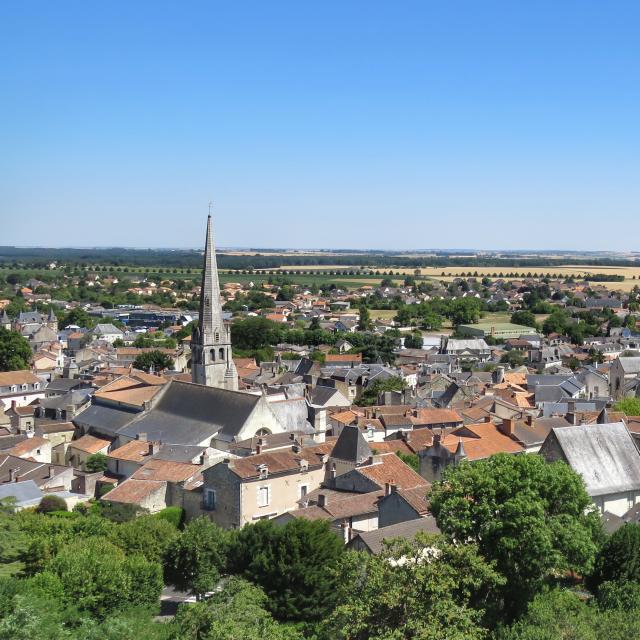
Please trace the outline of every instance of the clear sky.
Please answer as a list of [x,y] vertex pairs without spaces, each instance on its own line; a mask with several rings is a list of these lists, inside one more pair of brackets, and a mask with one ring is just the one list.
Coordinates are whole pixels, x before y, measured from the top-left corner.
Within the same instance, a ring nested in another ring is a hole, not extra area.
[[640,250],[640,1],[506,1],[353,0],[224,2],[43,0],[0,4],[0,244],[55,246],[202,246],[209,198],[214,200],[217,243],[224,246],[412,249],[469,247]]

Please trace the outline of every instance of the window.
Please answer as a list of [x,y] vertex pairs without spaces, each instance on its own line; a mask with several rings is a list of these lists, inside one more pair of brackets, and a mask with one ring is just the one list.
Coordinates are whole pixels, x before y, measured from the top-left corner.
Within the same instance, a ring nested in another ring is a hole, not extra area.
[[205,509],[210,510],[215,510],[216,506],[216,494],[214,489],[205,489],[204,498],[204,505]]
[[308,485],[300,485],[300,499],[302,499],[306,497],[308,493]]
[[270,499],[271,495],[270,486],[259,486],[257,492],[257,503],[259,507],[264,507],[270,505]]
[[225,352],[224,348],[220,348],[219,351],[219,356],[220,360],[224,360],[225,358]]
[[211,361],[214,362],[215,362],[216,358],[215,349],[211,349],[210,352]]
[[34,384],[34,389],[37,390],[39,390],[40,386],[39,382]]

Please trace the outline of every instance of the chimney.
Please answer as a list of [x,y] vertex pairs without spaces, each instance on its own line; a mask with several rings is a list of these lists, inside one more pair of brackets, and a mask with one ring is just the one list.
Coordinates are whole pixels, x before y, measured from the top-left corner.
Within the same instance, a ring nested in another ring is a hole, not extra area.
[[13,469],[9,469],[9,482],[15,482],[16,480],[16,470],[12,468]]
[[335,463],[333,464],[332,464],[330,472],[331,478],[334,481],[337,475],[337,471]]
[[15,482],[17,483],[21,481],[21,476],[16,473],[15,478]]
[[17,404],[16,400],[12,400],[11,403],[11,408],[14,412],[16,409]]
[[145,432],[141,432],[137,434],[136,439],[140,441],[145,442],[147,441],[147,433]]
[[325,507],[328,503],[326,494],[318,494],[318,506],[321,507]]
[[486,423],[490,423],[492,421],[490,413],[489,415],[485,416],[484,421]]
[[511,418],[504,418],[501,425],[500,430],[503,433],[508,436],[512,436],[515,424],[515,421]]
[[49,465],[48,470],[48,476],[49,478],[53,478],[55,474],[55,468],[53,465]]
[[432,446],[440,446],[441,444],[442,437],[440,433],[434,433],[433,435]]
[[259,438],[256,445],[256,455],[260,455],[261,454],[266,443],[265,442],[263,438]]
[[389,496],[391,493],[395,493],[397,489],[397,488],[393,480],[385,483],[385,496]]
[[159,447],[159,443],[151,441],[149,441],[148,444],[148,455],[151,456],[156,455],[154,454],[158,453]]

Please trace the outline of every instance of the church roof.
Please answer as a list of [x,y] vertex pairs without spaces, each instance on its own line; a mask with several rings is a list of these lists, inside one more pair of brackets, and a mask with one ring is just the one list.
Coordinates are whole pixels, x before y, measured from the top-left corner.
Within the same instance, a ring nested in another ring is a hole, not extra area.
[[133,438],[142,433],[146,433],[148,439],[170,444],[196,445],[216,435],[219,439],[230,441],[239,434],[257,405],[263,400],[261,396],[172,380],[163,390],[155,406],[150,410],[120,430],[118,434]]

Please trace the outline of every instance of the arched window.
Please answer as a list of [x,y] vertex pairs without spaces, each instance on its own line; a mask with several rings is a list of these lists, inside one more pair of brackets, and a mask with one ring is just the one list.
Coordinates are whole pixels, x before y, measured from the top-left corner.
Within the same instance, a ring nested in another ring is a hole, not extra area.
[[266,428],[262,428],[258,430],[257,429],[255,436],[256,437],[260,437],[268,435],[270,435],[271,432],[267,429]]
[[210,352],[211,361],[215,363],[216,357],[215,349],[211,349]]
[[220,348],[219,351],[219,356],[220,360],[224,360],[225,358],[225,352],[224,348]]

